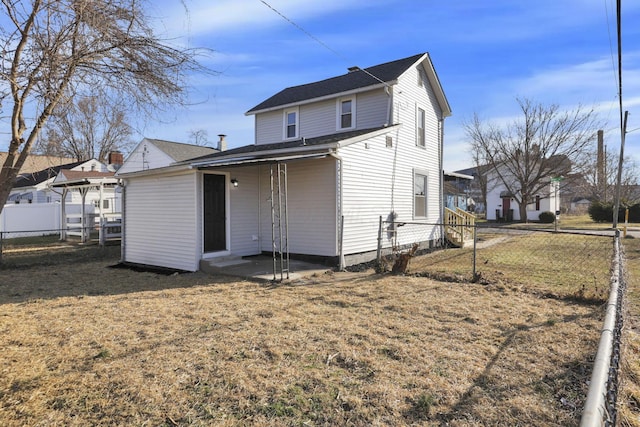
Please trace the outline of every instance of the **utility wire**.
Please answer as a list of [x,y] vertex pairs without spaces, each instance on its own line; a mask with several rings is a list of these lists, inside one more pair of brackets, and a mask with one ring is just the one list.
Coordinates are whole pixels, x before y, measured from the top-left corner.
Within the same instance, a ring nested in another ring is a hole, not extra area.
[[[332,48],[322,41],[298,24],[289,18],[272,6],[265,0],[260,0],[260,2],[270,9],[310,38],[319,44],[323,47],[331,52],[343,61],[348,62],[348,58],[347,58]],[[383,84],[387,87],[389,86],[386,82],[364,69],[357,67],[358,70],[362,71],[366,74]]]

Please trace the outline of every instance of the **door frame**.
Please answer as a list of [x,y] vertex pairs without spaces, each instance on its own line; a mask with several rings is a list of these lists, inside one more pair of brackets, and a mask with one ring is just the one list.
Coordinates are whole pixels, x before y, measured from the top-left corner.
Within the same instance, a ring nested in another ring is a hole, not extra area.
[[[202,259],[210,259],[230,255],[230,202],[230,172],[212,172],[206,171],[199,174],[200,175],[198,179],[200,189],[199,193],[200,213],[200,218],[199,222],[200,230],[200,250]],[[204,242],[205,238],[204,233],[204,222],[205,218],[204,211],[204,175],[208,174],[215,175],[221,175],[225,177],[225,245],[225,249],[223,250],[211,252],[204,252]]]

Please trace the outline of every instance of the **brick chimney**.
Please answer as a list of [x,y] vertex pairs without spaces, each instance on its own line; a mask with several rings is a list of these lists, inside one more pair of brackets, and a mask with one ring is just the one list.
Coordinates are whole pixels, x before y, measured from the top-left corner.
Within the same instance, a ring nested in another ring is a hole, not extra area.
[[122,166],[123,162],[124,162],[123,155],[120,151],[110,151],[108,155],[108,164],[113,165],[117,168],[117,167]]

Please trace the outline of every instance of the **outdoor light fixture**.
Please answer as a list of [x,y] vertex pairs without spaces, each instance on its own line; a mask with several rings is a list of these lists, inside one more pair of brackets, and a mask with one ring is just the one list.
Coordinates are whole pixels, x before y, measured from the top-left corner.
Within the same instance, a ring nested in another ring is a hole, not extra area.
[[238,180],[236,179],[231,179],[230,181],[233,186],[234,187],[238,187]]

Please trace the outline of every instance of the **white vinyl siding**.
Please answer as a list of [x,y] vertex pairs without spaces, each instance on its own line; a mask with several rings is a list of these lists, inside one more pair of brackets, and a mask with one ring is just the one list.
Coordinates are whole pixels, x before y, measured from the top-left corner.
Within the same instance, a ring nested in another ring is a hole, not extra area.
[[239,182],[237,187],[230,186],[229,190],[230,210],[229,216],[230,228],[230,252],[234,255],[243,256],[260,254],[259,239],[259,207],[260,201],[258,167],[243,167],[228,170],[230,179],[235,179]]
[[367,141],[353,144],[340,150],[339,154],[342,159],[343,195],[344,236],[343,245],[343,251],[345,255],[367,252],[376,250],[380,215],[386,221],[392,210],[393,180],[392,162],[394,150],[387,148],[385,134]]
[[268,144],[283,141],[283,114],[282,110],[276,110],[278,111],[268,112],[256,115],[255,120],[256,144]]
[[[336,190],[336,161],[332,158],[291,161],[287,166],[288,185],[287,200],[288,204],[289,246],[289,253],[324,256],[337,256],[337,228],[336,221],[337,213]],[[272,249],[271,232],[272,227],[271,216],[269,173],[269,166],[261,166],[261,193],[260,197],[261,238],[262,250],[270,253]],[[275,196],[276,204],[278,198],[276,192]]]
[[154,177],[144,177],[126,180],[126,203],[124,223],[124,258],[125,262],[195,271],[199,268],[201,236],[198,232],[197,220],[200,216],[197,211],[200,205],[197,194],[196,172],[183,175]]
[[335,132],[336,114],[335,100],[327,100],[321,102],[300,106],[300,121],[301,137],[310,138],[329,134]]
[[127,158],[123,165],[118,171],[120,174],[155,168],[164,167],[176,162],[171,157],[159,149],[152,143],[145,143],[144,139]]
[[416,109],[416,145],[420,147],[425,147],[426,135],[426,112],[424,108],[417,106]]
[[[440,173],[439,150],[439,121],[441,112],[429,83],[425,80],[424,85],[420,88],[417,69],[412,68],[402,75],[393,91],[394,96],[392,109],[394,122],[400,124],[387,134],[340,149],[338,153],[343,160],[343,212],[345,223],[343,248],[345,255],[375,251],[377,247],[378,219],[389,220],[394,212],[396,221],[439,223],[442,203],[438,177]],[[414,217],[415,189],[414,172],[430,177],[424,185],[424,208],[418,213],[423,215]],[[430,226],[422,231],[418,237],[400,233],[399,245],[408,245],[418,240],[433,240],[439,238],[439,226]],[[417,105],[424,109],[425,115],[424,149],[416,144],[417,120]],[[358,95],[358,124],[360,128],[363,118],[362,112],[366,111],[367,97]],[[383,101],[386,95],[382,90],[376,98],[378,107],[387,106]],[[383,243],[387,248],[391,243],[391,233],[385,233]],[[387,147],[387,137],[392,137],[393,147]]]
[[357,96],[356,129],[366,129],[380,127],[389,123],[388,112],[390,98],[382,88],[377,90],[360,93]]
[[[300,105],[298,109],[298,138],[311,138],[348,130],[339,128],[336,98],[308,104]],[[390,99],[383,89],[378,89],[361,93],[348,97],[354,99],[353,127],[350,129],[369,129],[383,126],[389,122],[388,115],[390,107],[389,101]],[[257,114],[255,118],[256,134],[256,144],[267,144],[280,142],[285,140],[285,109],[280,109],[274,111]]]

